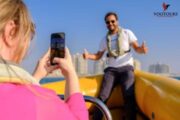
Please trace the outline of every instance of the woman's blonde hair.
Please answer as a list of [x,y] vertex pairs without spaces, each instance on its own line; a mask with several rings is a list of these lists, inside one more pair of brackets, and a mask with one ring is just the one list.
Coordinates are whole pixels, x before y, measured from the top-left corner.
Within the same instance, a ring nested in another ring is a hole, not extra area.
[[14,59],[18,64],[24,57],[25,53],[26,53],[29,46],[30,42],[34,35],[35,31],[35,27],[33,23],[27,8],[23,1],[21,0],[0,0],[0,34],[2,34],[4,30],[6,24],[9,20],[13,20],[15,22],[16,26],[16,30],[15,37],[16,37],[20,40],[19,45],[16,50],[14,54]]

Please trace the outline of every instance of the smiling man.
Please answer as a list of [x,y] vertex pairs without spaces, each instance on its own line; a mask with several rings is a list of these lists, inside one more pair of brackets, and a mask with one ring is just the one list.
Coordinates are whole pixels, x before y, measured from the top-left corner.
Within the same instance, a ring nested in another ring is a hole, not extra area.
[[[105,15],[105,21],[108,31],[106,35],[102,41],[101,41],[99,50],[96,54],[91,54],[86,51],[83,54],[84,59],[98,60],[102,57],[105,52],[107,56],[108,67],[104,70],[104,74],[103,81],[101,87],[100,93],[98,98],[104,102],[105,103],[106,103],[114,87],[119,84],[122,86],[122,90],[125,103],[126,116],[126,120],[135,120],[136,118],[136,114],[134,92],[134,75],[133,58],[131,52],[131,46],[138,53],[143,54],[147,53],[147,48],[144,42],[140,47],[138,44],[136,36],[135,36],[131,30],[125,29],[120,26],[119,25],[118,18],[117,14],[113,12],[110,12]],[[95,110],[95,114],[93,117],[94,120],[100,120],[102,119],[102,115],[100,111],[99,110]]]

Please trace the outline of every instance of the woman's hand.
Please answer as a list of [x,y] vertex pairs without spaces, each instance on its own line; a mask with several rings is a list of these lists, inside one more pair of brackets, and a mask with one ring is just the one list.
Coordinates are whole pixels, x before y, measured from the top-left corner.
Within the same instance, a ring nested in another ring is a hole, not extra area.
[[52,66],[52,64],[51,66],[49,60],[50,52],[50,48],[43,57],[39,60],[34,72],[33,75],[36,79],[40,81],[42,78],[47,76],[48,74],[49,73],[50,73],[54,70],[58,68],[58,66],[56,65]]
[[74,67],[72,61],[71,54],[70,56],[69,49],[67,48],[65,48],[65,57],[64,58],[60,58],[56,57],[53,59],[53,63],[57,63],[58,69],[59,67],[61,71],[65,78],[66,76],[67,78],[68,74],[71,74],[73,72],[75,72]]
[[79,81],[73,65],[70,53],[69,52],[68,48],[66,48],[65,51],[65,58],[54,58],[53,62],[58,64],[58,69],[59,67],[66,80],[65,91],[65,100],[71,95],[74,93],[80,92],[79,83]]

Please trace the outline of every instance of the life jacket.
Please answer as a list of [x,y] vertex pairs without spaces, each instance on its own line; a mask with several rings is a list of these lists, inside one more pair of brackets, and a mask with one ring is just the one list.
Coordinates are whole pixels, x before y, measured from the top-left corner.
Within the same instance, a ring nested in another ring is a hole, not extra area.
[[107,44],[108,52],[107,57],[116,57],[121,56],[128,52],[130,52],[130,47],[129,50],[125,51],[122,49],[122,45],[123,35],[122,35],[124,31],[123,29],[119,27],[118,33],[117,48],[116,50],[112,50],[111,45],[111,39],[110,32],[108,32],[106,36]]

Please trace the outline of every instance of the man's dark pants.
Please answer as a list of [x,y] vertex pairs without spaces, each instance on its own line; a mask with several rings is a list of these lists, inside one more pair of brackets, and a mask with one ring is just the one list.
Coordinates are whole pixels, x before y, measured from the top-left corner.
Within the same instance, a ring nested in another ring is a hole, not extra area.
[[[125,120],[136,120],[136,106],[134,94],[134,69],[132,66],[128,65],[129,66],[118,67],[120,68],[115,68],[109,67],[104,70],[105,73],[103,79],[100,91],[100,94],[98,98],[104,102],[105,104],[109,98],[114,87],[119,84],[121,85],[122,91],[123,96],[125,104],[125,109],[126,115]],[[95,109],[93,117],[93,120],[101,120],[102,118],[102,113],[97,109]]]

